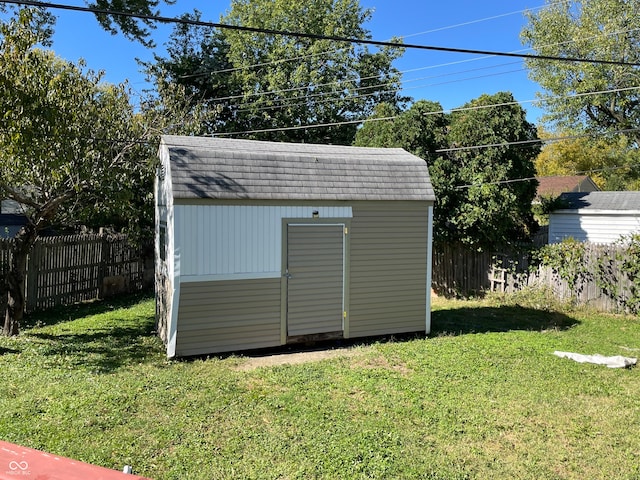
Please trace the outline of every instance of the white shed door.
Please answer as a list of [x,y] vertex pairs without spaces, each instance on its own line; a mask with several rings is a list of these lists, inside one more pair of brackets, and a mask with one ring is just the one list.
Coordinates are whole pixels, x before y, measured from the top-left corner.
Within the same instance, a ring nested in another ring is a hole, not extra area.
[[287,336],[296,336],[343,331],[344,277],[344,225],[319,225],[287,225]]

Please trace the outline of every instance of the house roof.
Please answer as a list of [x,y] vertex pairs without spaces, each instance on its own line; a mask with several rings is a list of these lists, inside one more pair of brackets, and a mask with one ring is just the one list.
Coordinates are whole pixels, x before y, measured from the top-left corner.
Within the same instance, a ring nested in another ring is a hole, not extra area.
[[594,192],[579,192],[563,193],[560,197],[560,202],[565,205],[558,210],[583,210],[592,211],[596,210],[640,212],[640,191],[598,191]]
[[160,149],[168,152],[174,198],[191,199],[204,198],[217,199],[304,200],[421,200],[434,201],[435,197],[425,161],[399,148],[377,148],[285,143],[203,137],[162,136]]
[[572,176],[557,176],[535,177],[538,181],[537,194],[538,197],[556,197],[565,192],[586,192],[599,190],[596,184],[592,181],[590,177],[586,175],[576,175]]

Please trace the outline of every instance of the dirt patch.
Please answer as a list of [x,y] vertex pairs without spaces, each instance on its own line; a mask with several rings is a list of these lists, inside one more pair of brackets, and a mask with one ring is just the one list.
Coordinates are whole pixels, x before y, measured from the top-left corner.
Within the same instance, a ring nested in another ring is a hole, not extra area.
[[357,352],[350,348],[337,348],[339,349],[321,350],[313,350],[290,353],[289,352],[270,355],[251,357],[245,357],[241,359],[239,364],[234,369],[241,371],[248,371],[263,367],[268,367],[284,365],[292,365],[320,361],[340,357],[349,357],[357,355]]

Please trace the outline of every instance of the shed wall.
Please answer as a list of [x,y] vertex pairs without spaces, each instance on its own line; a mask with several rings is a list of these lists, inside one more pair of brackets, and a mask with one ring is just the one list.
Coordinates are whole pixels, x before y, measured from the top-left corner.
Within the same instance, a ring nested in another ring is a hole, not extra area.
[[177,332],[176,355],[183,356],[277,346],[281,344],[280,285],[280,278],[272,279],[237,280],[231,281],[189,282],[181,285]]
[[591,213],[585,214],[574,211],[570,212],[555,212],[550,215],[549,226],[549,243],[559,243],[565,238],[571,237],[579,241],[586,241],[594,243],[612,243],[624,235],[640,231],[640,214],[632,215],[625,213]]
[[319,211],[319,218],[350,218],[352,214],[351,206],[241,205],[208,205],[175,205],[176,241],[180,248],[180,269],[181,281],[224,280],[254,278],[280,277],[282,261],[282,218],[311,218],[314,211]]
[[[427,262],[428,202],[355,202],[348,210],[354,214],[350,223],[348,252],[349,284],[348,323],[346,330],[350,338],[419,331],[424,332],[427,313]],[[282,311],[282,273],[280,264],[275,275],[262,278],[225,279],[221,276],[206,277],[180,276],[179,301],[175,350],[175,355],[183,356],[270,347],[281,345]],[[182,274],[186,266],[184,259],[192,247],[179,243]],[[282,233],[282,219],[277,215],[270,219],[279,225]],[[253,231],[258,239],[262,238],[260,231]],[[292,215],[299,213],[294,209],[288,209]],[[218,248],[211,244],[209,248],[213,252]],[[202,234],[202,241],[208,237]],[[281,253],[277,258],[281,262]]]
[[427,300],[427,289],[426,285],[427,269],[428,204],[424,202],[406,202],[364,203],[354,205],[350,242],[350,292],[349,321],[350,337],[355,337],[419,331],[425,331]]

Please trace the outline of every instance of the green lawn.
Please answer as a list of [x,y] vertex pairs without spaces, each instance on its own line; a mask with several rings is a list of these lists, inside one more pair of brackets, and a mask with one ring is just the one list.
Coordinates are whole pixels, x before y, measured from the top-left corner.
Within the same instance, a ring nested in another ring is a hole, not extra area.
[[249,360],[240,356],[188,361],[166,361],[160,341],[153,334],[154,300],[140,297],[76,307],[32,318],[19,338],[0,338],[0,439],[117,469],[133,464],[135,473],[157,479],[263,478],[268,479],[348,478],[515,479],[640,479],[640,369],[618,370],[556,358],[553,350],[612,355],[639,356],[640,340],[640,322],[637,318],[576,311],[558,312],[521,295],[520,306],[509,300],[461,301],[434,301],[433,334],[428,338],[396,338],[356,344],[348,355],[316,362],[245,370],[237,368]]

